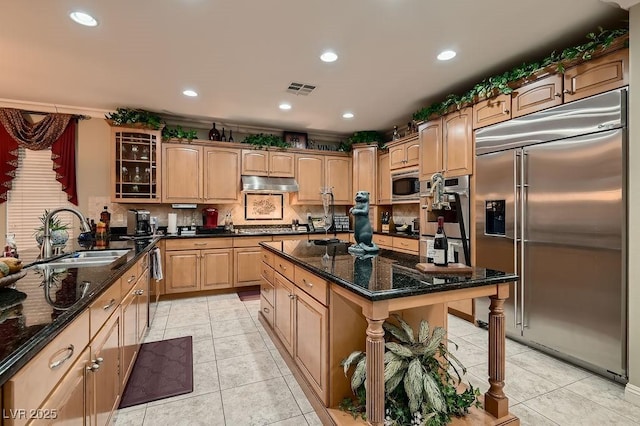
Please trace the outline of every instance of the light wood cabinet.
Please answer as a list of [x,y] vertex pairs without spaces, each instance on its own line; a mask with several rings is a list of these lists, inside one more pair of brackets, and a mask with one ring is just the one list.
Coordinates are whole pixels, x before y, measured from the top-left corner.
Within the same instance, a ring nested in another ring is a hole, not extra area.
[[178,251],[167,251],[165,254],[166,271],[165,292],[169,294],[200,290],[200,250],[180,250]]
[[294,359],[316,394],[327,404],[329,391],[328,386],[328,309],[296,286],[294,290],[295,301],[294,340]]
[[294,153],[282,151],[248,150],[242,149],[242,175],[281,177],[295,177],[295,157]]
[[547,77],[529,83],[520,87],[513,92],[511,102],[512,118],[518,117],[555,106],[560,105],[563,100],[562,90],[563,78],[562,74],[554,74]]
[[131,373],[138,350],[137,323],[137,319],[138,315],[137,310],[136,296],[133,287],[122,301],[121,308],[121,354],[122,368],[121,385],[123,389]]
[[405,238],[393,236],[392,239],[392,244],[393,250],[405,253],[418,255],[419,251],[419,240],[415,239]]
[[325,186],[332,188],[335,205],[349,205],[354,203],[354,194],[352,190],[352,162],[351,158],[342,156],[325,156],[325,162],[324,166],[325,174]]
[[166,267],[165,282],[165,293],[178,293],[213,289],[232,288],[234,280],[234,271],[233,238],[188,238],[184,239],[169,240],[166,242],[165,263]]
[[293,355],[293,342],[294,306],[294,285],[284,277],[277,272],[274,277],[274,306],[275,310],[274,317],[274,330],[289,353]]
[[474,130],[486,126],[505,121],[511,119],[511,94],[502,94],[492,98],[481,101],[473,105],[472,109],[473,115],[473,122],[472,126]]
[[201,202],[218,204],[227,203],[237,203],[241,202],[240,171],[241,157],[240,150],[231,148],[226,148],[204,147],[204,169],[202,169],[204,185],[202,198]]
[[121,383],[120,372],[120,315],[113,315],[107,322],[99,334],[95,337],[90,346],[91,350],[91,358],[87,373],[88,379],[87,385],[92,389],[93,397],[88,405],[90,408],[89,412],[92,419],[92,424],[99,425],[109,425],[113,412],[119,404]]
[[163,144],[162,150],[163,156],[162,170],[163,180],[162,202],[167,203],[237,203],[240,199],[240,150],[231,148],[204,147],[200,146],[179,144]]
[[629,49],[623,49],[612,53],[583,63],[565,70],[564,77],[564,103],[569,102],[607,91],[622,87],[629,84]]
[[201,251],[201,261],[202,261],[200,290],[213,289],[229,288],[233,286],[233,248],[226,248],[224,249],[210,249]]
[[324,185],[325,181],[324,168],[324,156],[318,155],[314,155],[296,154],[295,160],[296,164],[296,179],[299,186],[298,192],[293,194],[292,204],[322,204],[322,200],[320,190]]
[[467,175],[473,174],[473,160],[474,156],[473,147],[472,107],[468,107],[446,115],[441,118],[427,122],[420,127],[421,152],[420,157],[420,180],[430,180],[433,174],[439,172],[443,173],[445,177]]
[[420,141],[419,143],[418,134],[409,136],[408,140],[403,138],[401,141],[395,141],[388,144],[389,150],[389,166],[391,170],[412,167],[418,167],[419,161]]
[[258,245],[257,247],[252,247],[234,248],[234,255],[235,281],[234,286],[239,287],[243,286],[260,285],[261,279],[261,249]]
[[111,201],[121,203],[161,203],[161,175],[160,171],[161,157],[160,143],[161,139],[161,131],[140,129],[126,128],[119,126],[112,126],[111,131],[111,178]]
[[361,191],[367,191],[370,195],[370,204],[375,204],[378,198],[377,193],[378,180],[377,177],[377,166],[378,162],[377,155],[377,146],[362,145],[362,146],[354,145],[353,150],[353,193]]
[[136,285],[135,289],[137,309],[137,344],[140,345],[144,339],[148,324],[148,313],[149,295],[149,286],[150,272],[147,268],[141,275]]
[[390,165],[389,161],[390,154],[386,153],[378,156],[378,199],[377,203],[382,205],[387,204],[391,204],[391,182]]

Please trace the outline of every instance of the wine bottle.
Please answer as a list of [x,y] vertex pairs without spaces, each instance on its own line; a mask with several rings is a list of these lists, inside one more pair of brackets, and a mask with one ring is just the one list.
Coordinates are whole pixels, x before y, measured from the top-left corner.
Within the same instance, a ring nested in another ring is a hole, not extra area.
[[227,141],[225,133],[225,129],[224,126],[222,132],[221,137],[221,141]]
[[398,125],[394,126],[393,134],[392,136],[392,140],[396,140],[401,138],[400,137],[398,130]]
[[437,266],[448,266],[448,244],[446,235],[444,229],[444,217],[439,215],[438,220],[438,228],[434,240],[434,244],[433,248],[434,252],[433,257],[433,263]]
[[209,132],[209,140],[214,141],[220,141],[221,139],[220,133],[219,132],[216,128],[215,122],[214,121],[212,129]]
[[234,142],[233,136],[232,134],[232,130],[230,130],[229,138],[228,141],[230,142]]

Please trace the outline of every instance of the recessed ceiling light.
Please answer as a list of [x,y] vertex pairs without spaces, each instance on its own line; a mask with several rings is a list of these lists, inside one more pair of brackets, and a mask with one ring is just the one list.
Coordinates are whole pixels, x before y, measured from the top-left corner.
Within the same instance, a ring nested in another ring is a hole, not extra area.
[[289,110],[293,107],[290,104],[286,103],[281,103],[279,106],[280,109],[283,110]]
[[189,90],[184,90],[183,93],[185,96],[192,97],[197,97],[198,95],[198,93],[193,90],[187,89]]
[[449,60],[455,57],[456,56],[456,52],[451,50],[446,50],[437,55],[437,59],[443,61]]
[[337,54],[331,51],[327,51],[323,53],[322,53],[320,57],[321,60],[325,62],[333,62],[337,60],[338,56]]
[[342,117],[346,119],[350,119],[354,117],[354,114],[350,112],[347,112],[343,114]]
[[85,26],[94,27],[98,25],[98,23],[96,19],[90,15],[86,13],[78,11],[70,12],[70,18],[77,23]]

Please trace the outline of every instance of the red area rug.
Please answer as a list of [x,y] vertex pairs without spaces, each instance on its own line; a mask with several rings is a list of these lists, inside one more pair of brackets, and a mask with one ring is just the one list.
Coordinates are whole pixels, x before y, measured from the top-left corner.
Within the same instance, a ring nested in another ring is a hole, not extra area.
[[241,301],[247,301],[260,300],[260,290],[258,287],[257,289],[253,289],[244,291],[240,291],[237,293]]
[[192,336],[177,338],[142,344],[136,361],[122,397],[119,408],[124,408],[178,395],[193,392],[193,361]]

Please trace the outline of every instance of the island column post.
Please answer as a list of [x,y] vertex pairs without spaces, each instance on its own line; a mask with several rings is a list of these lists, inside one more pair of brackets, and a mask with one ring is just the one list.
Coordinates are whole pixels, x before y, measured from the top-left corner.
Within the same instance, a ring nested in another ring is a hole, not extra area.
[[489,348],[488,359],[489,381],[490,387],[484,396],[484,400],[485,410],[496,418],[500,418],[509,415],[509,406],[508,399],[503,392],[505,375],[506,345],[505,341],[506,335],[505,326],[504,303],[509,295],[509,284],[499,284],[495,295],[490,296],[489,331]]
[[383,323],[389,317],[388,305],[387,301],[379,301],[363,307],[363,313],[367,321],[368,325],[366,332],[367,336],[366,341],[366,355],[367,359],[365,387],[366,385],[366,414],[368,423],[374,426],[384,426],[385,407],[384,364],[384,359],[385,345]]

